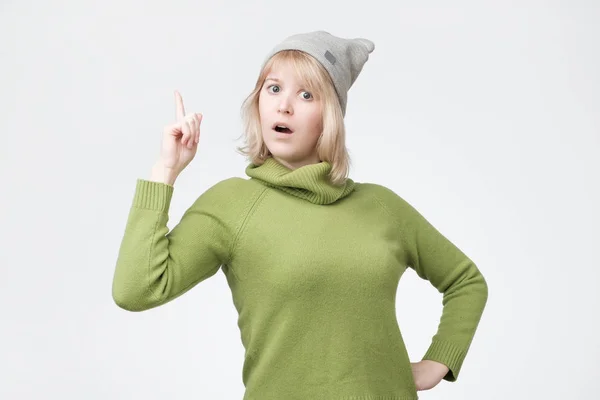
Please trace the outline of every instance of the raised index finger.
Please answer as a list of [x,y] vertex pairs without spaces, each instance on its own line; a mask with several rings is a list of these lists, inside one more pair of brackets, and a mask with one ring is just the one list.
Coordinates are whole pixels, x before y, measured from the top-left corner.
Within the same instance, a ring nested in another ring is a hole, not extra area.
[[179,121],[183,120],[185,116],[185,112],[182,98],[179,92],[175,90],[176,110],[176,117],[177,121]]

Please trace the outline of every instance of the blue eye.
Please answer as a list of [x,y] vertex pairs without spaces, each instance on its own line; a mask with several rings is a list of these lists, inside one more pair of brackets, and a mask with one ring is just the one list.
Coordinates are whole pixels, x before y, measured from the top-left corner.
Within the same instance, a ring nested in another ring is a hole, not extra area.
[[[269,89],[273,88],[273,92],[277,93],[281,90],[280,89],[278,85],[271,85],[267,88]],[[277,90],[274,89],[277,88]]]
[[308,92],[302,92],[302,97],[306,100],[310,100],[312,97],[312,95]]

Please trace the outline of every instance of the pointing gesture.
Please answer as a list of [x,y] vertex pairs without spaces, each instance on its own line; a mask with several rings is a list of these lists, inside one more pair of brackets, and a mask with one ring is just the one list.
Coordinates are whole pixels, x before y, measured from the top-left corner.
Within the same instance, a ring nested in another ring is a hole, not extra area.
[[196,153],[200,135],[200,126],[202,119],[202,113],[193,113],[186,116],[182,98],[179,92],[175,90],[176,118],[176,122],[164,128],[162,144],[159,165],[177,175],[189,164],[194,157]]
[[179,92],[175,90],[176,110],[176,120],[178,121],[182,121],[185,117],[185,111],[182,98]]

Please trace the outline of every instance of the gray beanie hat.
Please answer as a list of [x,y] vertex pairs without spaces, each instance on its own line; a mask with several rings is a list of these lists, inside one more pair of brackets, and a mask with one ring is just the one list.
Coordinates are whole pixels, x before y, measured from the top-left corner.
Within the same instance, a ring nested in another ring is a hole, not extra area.
[[264,61],[263,67],[272,56],[283,50],[299,50],[307,53],[319,61],[328,72],[332,79],[341,105],[343,115],[345,115],[347,102],[347,93],[359,74],[375,47],[374,43],[370,40],[361,38],[349,39],[337,37],[325,31],[314,31],[290,36],[273,48]]

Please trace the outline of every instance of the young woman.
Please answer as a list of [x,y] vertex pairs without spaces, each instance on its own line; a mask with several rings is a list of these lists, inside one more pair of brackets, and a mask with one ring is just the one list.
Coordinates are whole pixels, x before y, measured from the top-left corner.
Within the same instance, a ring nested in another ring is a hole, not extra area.
[[[131,311],[144,311],[171,301],[222,269],[232,292],[245,353],[242,377],[246,390],[243,400],[399,400],[418,399],[417,392],[435,387],[441,380],[456,381],[487,301],[487,283],[474,263],[401,197],[380,184],[355,182],[348,177],[349,158],[345,145],[344,118],[348,91],[375,47],[368,39],[343,39],[322,31],[293,35],[275,47],[265,61],[255,87],[243,105],[246,143],[241,150],[250,161],[246,169],[247,179],[235,177],[223,180],[202,193],[169,233],[167,228],[168,212],[176,178],[194,157],[199,142],[201,114],[185,114],[181,96],[176,92],[178,121],[165,129],[161,154],[149,180],[139,178],[116,265],[112,295],[118,306]],[[408,267],[443,293],[443,310],[438,330],[421,362],[410,363],[396,317],[395,304],[399,280]]]

